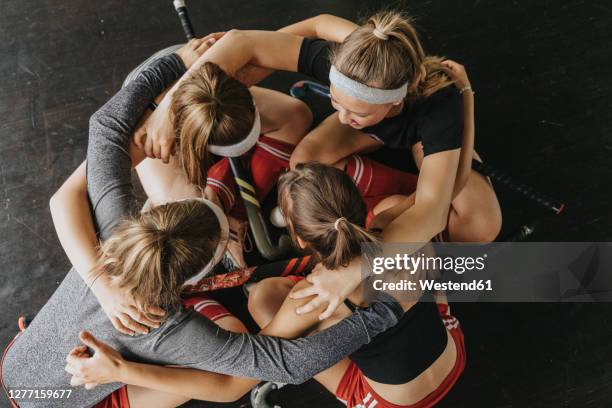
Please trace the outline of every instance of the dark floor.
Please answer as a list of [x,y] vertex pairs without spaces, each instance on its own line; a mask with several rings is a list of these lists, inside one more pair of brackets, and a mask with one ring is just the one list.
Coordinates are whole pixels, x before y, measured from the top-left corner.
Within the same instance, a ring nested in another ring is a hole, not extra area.
[[[568,211],[559,218],[545,218],[538,224],[534,241],[611,241],[612,118],[612,53],[609,49],[612,32],[612,2],[600,0],[538,1],[412,1],[405,8],[416,17],[429,52],[446,55],[465,64],[477,94],[477,147],[486,160],[568,203]],[[58,285],[69,266],[55,235],[48,209],[48,199],[85,156],[88,116],[118,89],[125,74],[154,51],[184,38],[169,1],[141,1],[0,0],[0,325],[0,343],[7,343],[16,330],[16,317],[23,312],[34,315]],[[454,307],[455,314],[462,320],[468,347],[468,367],[456,387],[440,405],[450,407],[612,407],[612,304],[461,304]],[[232,28],[274,28],[323,12],[354,18],[380,8],[382,2],[341,0],[275,1],[206,0],[189,2],[192,19],[200,34]],[[288,387],[279,394],[284,407],[335,407],[340,406],[314,383],[299,387]],[[510,232],[523,221],[542,217],[540,209],[500,189],[506,220],[505,232]],[[284,90],[295,76],[278,75],[267,84]]]

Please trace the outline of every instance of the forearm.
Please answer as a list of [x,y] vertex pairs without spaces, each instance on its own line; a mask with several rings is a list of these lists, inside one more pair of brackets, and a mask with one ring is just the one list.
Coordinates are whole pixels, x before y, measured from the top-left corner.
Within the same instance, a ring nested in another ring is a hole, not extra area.
[[472,170],[472,161],[474,153],[475,130],[474,109],[474,93],[470,90],[463,92],[464,123],[463,136],[458,168],[453,193],[453,199],[459,194],[466,185]]
[[446,221],[448,214],[448,208],[444,209],[443,204],[421,205],[414,204],[404,211],[387,225],[383,230],[381,237],[383,242],[388,243],[423,243],[428,242],[437,234],[445,228]]
[[353,31],[358,28],[358,25],[348,20],[328,14],[323,14],[301,21],[285,27],[278,31],[281,31],[308,38],[317,38],[333,42],[340,43]]
[[86,165],[84,161],[58,191],[53,196],[50,201],[50,208],[53,221],[60,242],[71,263],[89,287],[95,278],[92,273],[98,254],[98,242],[96,235],[86,191],[85,169]]
[[257,384],[259,380],[229,376],[188,368],[160,366],[130,362],[125,362],[118,369],[118,381],[124,383],[183,396],[187,398],[215,402],[232,402],[238,399]]

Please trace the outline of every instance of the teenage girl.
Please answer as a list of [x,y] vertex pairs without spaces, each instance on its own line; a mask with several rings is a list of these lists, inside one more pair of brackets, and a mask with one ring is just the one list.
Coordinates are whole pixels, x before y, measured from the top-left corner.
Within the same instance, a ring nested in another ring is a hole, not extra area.
[[[464,368],[465,352],[462,333],[456,319],[452,317],[442,296],[424,295],[420,302],[403,302],[404,315],[397,326],[377,337],[374,341],[331,368],[314,377],[350,407],[373,406],[389,408],[431,406],[442,398],[454,384]],[[391,242],[409,242],[413,237],[407,228],[386,233],[386,221],[374,219],[371,223],[383,231],[380,237],[365,228],[367,207],[353,181],[343,172],[330,166],[310,162],[282,176],[279,185],[279,202],[288,222],[290,232],[296,244],[308,250],[326,267],[333,268],[344,265],[361,254],[361,244],[381,239]],[[86,354],[68,370],[74,374],[73,381],[78,384],[96,384],[119,381],[196,398],[200,395],[201,373],[193,370],[176,370],[126,361],[120,354],[102,342],[94,339],[87,344],[93,344],[96,353],[92,359]],[[293,310],[298,303],[285,297],[297,281],[291,278],[273,278],[262,281],[252,291],[249,298],[249,308],[258,323],[266,333],[285,338],[291,338],[305,331],[315,332],[335,323],[350,312],[350,308],[363,302],[360,289],[349,295],[350,302],[338,309],[332,318],[320,323],[316,314],[295,317]],[[239,395],[258,382],[233,384]],[[337,342],[342,343],[347,340],[342,336]]]

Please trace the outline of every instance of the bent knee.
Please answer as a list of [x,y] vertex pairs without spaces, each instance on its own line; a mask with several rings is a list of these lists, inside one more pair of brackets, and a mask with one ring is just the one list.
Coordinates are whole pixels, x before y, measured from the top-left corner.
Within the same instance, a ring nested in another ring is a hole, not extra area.
[[470,219],[465,222],[462,227],[464,229],[463,238],[461,241],[469,242],[488,243],[495,241],[501,230],[502,224],[501,212],[493,212],[490,214],[485,214],[470,216]]
[[268,305],[270,300],[279,296],[286,295],[291,289],[293,283],[286,278],[279,277],[277,278],[267,278],[257,283],[254,287],[250,289],[248,299],[248,309],[251,314],[252,315]]

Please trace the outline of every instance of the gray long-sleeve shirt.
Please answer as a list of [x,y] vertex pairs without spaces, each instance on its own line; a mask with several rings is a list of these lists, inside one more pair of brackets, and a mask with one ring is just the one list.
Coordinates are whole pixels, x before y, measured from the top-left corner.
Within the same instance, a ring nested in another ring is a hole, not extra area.
[[[355,351],[377,334],[396,324],[403,312],[398,303],[375,303],[368,309],[359,310],[334,326],[313,336],[294,340],[227,332],[193,310],[180,309],[159,328],[135,337],[124,335],[115,330],[94,296],[75,270],[71,269],[61,284],[27,329],[16,340],[6,354],[2,367],[3,380],[8,389],[37,388],[68,389],[70,375],[64,371],[66,354],[78,343],[79,330],[87,330],[117,349],[129,359],[158,364],[175,364],[221,373],[289,383],[301,383]],[[119,221],[136,209],[130,177],[131,167],[128,149],[131,135],[139,119],[153,98],[184,73],[185,69],[180,59],[174,54],[155,61],[132,82],[120,91],[91,118],[87,166],[88,191],[101,238],[107,239]],[[74,388],[69,400],[19,400],[19,405],[25,407],[89,407],[122,385],[114,382],[89,391],[81,387]]]

